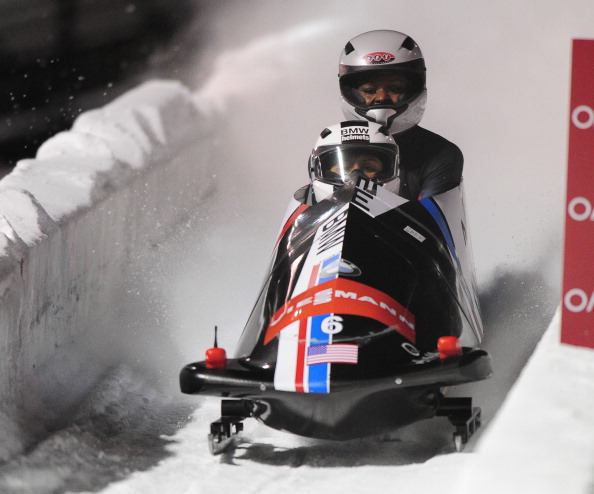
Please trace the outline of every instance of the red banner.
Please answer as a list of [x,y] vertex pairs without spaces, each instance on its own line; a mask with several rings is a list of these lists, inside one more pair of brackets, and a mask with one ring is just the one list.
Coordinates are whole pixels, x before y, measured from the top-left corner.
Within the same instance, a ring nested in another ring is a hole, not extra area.
[[570,116],[565,237],[561,339],[562,343],[594,348],[594,68],[594,40],[573,40],[572,80],[570,106]]
[[414,343],[415,337],[414,315],[409,312],[395,300],[381,291],[355,281],[342,278],[337,278],[312,287],[287,302],[280,308],[270,320],[264,342],[267,345],[280,331],[295,321],[325,314],[348,314],[361,316],[377,320],[394,329]]

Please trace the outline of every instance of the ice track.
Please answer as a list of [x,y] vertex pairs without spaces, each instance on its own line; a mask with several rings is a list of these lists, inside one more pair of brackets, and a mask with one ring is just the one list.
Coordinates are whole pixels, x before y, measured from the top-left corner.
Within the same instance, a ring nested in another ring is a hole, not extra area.
[[[2,298],[0,349],[5,363],[0,383],[0,493],[102,492],[110,494],[186,492],[368,492],[374,489],[471,493],[479,478],[490,478],[482,493],[558,493],[556,480],[576,494],[594,493],[591,461],[594,424],[586,392],[571,400],[547,402],[548,416],[530,409],[534,430],[530,435],[537,459],[527,479],[515,466],[526,464],[527,443],[509,448],[509,414],[497,434],[489,433],[503,402],[550,322],[557,306],[565,149],[567,63],[552,71],[550,60],[567,61],[570,36],[591,37],[592,8],[580,4],[525,6],[507,0],[479,7],[470,2],[442,7],[423,1],[411,10],[406,2],[371,1],[375,9],[346,15],[356,2],[301,3],[289,6],[257,0],[246,13],[241,2],[227,2],[209,12],[208,45],[195,58],[195,92],[167,84],[135,91],[115,105],[79,119],[72,133],[59,135],[40,150],[39,161],[27,161],[0,182],[0,294]],[[378,28],[378,9],[383,26],[411,32],[429,56],[429,104],[423,124],[461,145],[466,157],[465,179],[486,330],[485,346],[494,358],[495,376],[471,390],[484,413],[484,425],[463,454],[453,453],[448,430],[440,429],[440,419],[410,427],[386,437],[338,444],[305,440],[246,422],[245,441],[230,453],[214,459],[207,452],[206,429],[219,412],[216,402],[180,395],[176,381],[180,367],[210,347],[214,323],[222,327],[221,343],[231,351],[253,303],[288,196],[307,179],[304,162],[318,132],[340,118],[334,64],[344,40],[365,30]],[[556,373],[569,372],[587,393],[593,359],[585,352],[557,348],[551,336]],[[532,91],[508,90],[505,108],[488,98],[510,84],[509,73]],[[536,17],[540,25],[521,57],[508,58]],[[565,417],[564,438],[549,427],[548,417]],[[508,442],[504,455],[493,445],[496,434]],[[504,465],[506,476],[492,474],[491,464]],[[315,87],[303,83],[306,75],[319,74]],[[452,70],[451,54],[469,52],[469,57],[456,57],[456,70]],[[249,255],[236,256],[239,244]],[[567,459],[558,456],[560,440]],[[569,356],[572,368],[560,364]]]

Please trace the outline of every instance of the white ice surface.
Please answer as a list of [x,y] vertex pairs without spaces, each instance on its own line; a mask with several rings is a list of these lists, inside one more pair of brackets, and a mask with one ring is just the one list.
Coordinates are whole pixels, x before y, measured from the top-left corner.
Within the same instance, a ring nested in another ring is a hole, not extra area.
[[509,394],[503,407],[483,436],[464,473],[464,487],[460,492],[474,492],[480,482],[482,492],[486,494],[507,492],[542,493],[593,493],[594,486],[594,350],[560,344],[560,311],[558,311],[531,359]]
[[141,492],[174,492],[179,494],[217,491],[222,492],[295,493],[299,492],[354,493],[403,491],[410,492],[435,492],[458,494],[492,493],[557,494],[564,492],[575,494],[592,494],[594,487],[594,351],[559,344],[559,318],[557,313],[533,356],[510,393],[498,415],[473,451],[458,453],[447,451],[427,459],[423,457],[418,446],[404,436],[396,443],[365,440],[340,444],[310,441],[252,424],[245,431],[251,442],[224,458],[208,456],[204,431],[208,428],[208,417],[216,416],[218,410],[212,401],[195,412],[193,421],[173,436],[174,443],[169,447],[173,455],[149,471],[136,473],[127,479],[102,490],[106,494],[125,494]]

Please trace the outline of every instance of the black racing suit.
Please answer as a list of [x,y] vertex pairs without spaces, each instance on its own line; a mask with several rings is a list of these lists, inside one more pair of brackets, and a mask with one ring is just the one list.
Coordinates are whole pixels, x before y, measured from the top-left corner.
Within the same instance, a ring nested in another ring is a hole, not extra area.
[[418,126],[415,126],[393,136],[399,147],[400,157],[400,190],[399,195],[410,200],[414,200],[439,194],[458,186],[461,182],[463,166],[463,156],[461,151],[456,145],[435,133]]

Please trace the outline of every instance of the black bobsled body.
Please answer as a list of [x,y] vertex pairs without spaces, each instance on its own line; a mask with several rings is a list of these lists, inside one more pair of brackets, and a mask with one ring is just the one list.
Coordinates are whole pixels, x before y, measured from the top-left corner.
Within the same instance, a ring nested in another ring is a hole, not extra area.
[[[480,349],[482,331],[461,186],[439,196],[410,202],[362,178],[355,186],[345,186],[314,206],[296,204],[280,235],[264,285],[239,342],[236,357],[215,369],[206,360],[187,365],[179,375],[183,393],[212,395],[239,400],[241,406],[233,408],[233,401],[223,400],[223,417],[233,417],[232,424],[251,415],[271,427],[309,437],[342,440],[387,432],[434,415],[447,415],[457,427],[470,419],[477,416],[471,404],[443,397],[443,388],[484,379],[492,374],[489,354]],[[439,355],[442,337],[453,337],[461,351]],[[211,432],[227,434],[218,421]]]

